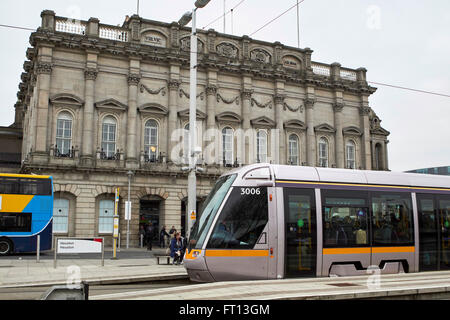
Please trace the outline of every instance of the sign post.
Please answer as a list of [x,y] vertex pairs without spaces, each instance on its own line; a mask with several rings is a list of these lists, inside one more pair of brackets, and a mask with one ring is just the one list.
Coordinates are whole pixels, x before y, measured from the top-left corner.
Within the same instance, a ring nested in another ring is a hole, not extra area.
[[116,188],[115,193],[114,211],[113,224],[113,255],[112,259],[117,259],[117,242],[119,235],[119,217],[118,212],[119,196],[120,188]]

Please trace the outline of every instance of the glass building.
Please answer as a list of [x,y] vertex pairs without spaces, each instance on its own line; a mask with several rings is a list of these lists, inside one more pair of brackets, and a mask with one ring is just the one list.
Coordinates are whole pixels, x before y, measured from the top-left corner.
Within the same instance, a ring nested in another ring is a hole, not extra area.
[[431,168],[419,169],[407,171],[407,172],[414,173],[432,174],[439,175],[449,175],[450,177],[450,166],[445,166],[441,167],[435,167]]

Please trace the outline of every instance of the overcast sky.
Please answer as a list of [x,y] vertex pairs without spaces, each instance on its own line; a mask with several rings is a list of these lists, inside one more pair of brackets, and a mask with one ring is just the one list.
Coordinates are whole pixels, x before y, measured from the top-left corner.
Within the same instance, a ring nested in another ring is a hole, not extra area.
[[[450,95],[450,0],[305,0],[300,6],[300,47],[309,47],[314,51],[312,60],[327,63],[339,62],[342,66],[353,68],[364,67],[368,69],[367,80],[437,92]],[[391,132],[389,148],[389,164],[392,171],[400,171],[427,167],[450,165],[450,98],[411,92],[377,85],[378,90],[370,99],[370,105],[382,120],[382,126]],[[86,20],[96,16],[103,23],[115,25],[122,24],[125,16],[136,13],[136,0],[69,0],[65,1],[47,0],[0,0],[0,24],[37,28],[41,24],[40,12],[45,9],[53,10],[58,15]],[[30,31],[18,30],[0,27],[0,94],[2,98],[0,110],[0,126],[9,126],[14,120],[14,106],[29,40]],[[233,11],[233,33],[238,36],[249,35],[296,3],[295,0],[246,0]],[[167,22],[178,21],[182,14],[193,7],[194,0],[140,0],[140,17]],[[278,41],[286,45],[297,46],[296,13],[295,9],[250,37],[271,42]],[[198,12],[198,27],[202,28],[223,13],[224,0],[212,0],[208,6]],[[223,19],[207,27],[223,32]],[[242,0],[226,0],[227,10],[234,6]],[[231,15],[227,15],[226,32],[231,34]]]

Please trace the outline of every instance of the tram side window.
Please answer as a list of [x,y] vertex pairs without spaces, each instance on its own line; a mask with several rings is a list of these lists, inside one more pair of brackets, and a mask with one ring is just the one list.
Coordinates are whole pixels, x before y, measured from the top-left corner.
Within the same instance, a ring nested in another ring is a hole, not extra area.
[[374,192],[372,195],[372,219],[373,241],[374,245],[408,245],[413,244],[414,240],[413,221],[411,199],[411,195],[408,193],[392,193]]
[[450,268],[450,196],[439,196],[439,224],[441,232],[440,246],[441,250],[441,265],[440,269],[442,270]]
[[344,247],[363,246],[368,244],[368,225],[367,220],[368,214],[368,207],[367,203],[368,193],[363,191],[322,190],[323,212],[323,239],[325,247]]
[[31,213],[2,213],[0,216],[0,232],[31,232],[31,223],[32,217]]
[[252,249],[258,240],[262,232],[268,221],[268,209],[267,188],[263,187],[234,187],[220,215],[207,246],[208,248],[229,249]]

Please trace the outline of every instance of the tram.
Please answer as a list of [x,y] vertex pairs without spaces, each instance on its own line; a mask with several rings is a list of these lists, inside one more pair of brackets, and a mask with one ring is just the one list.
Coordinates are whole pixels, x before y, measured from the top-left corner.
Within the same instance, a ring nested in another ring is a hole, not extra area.
[[419,174],[263,164],[255,164],[232,170],[219,178],[205,202],[188,240],[184,263],[191,280],[199,282],[275,279],[298,277],[315,277],[361,275],[376,267],[382,273],[418,272],[450,269],[450,177]]

